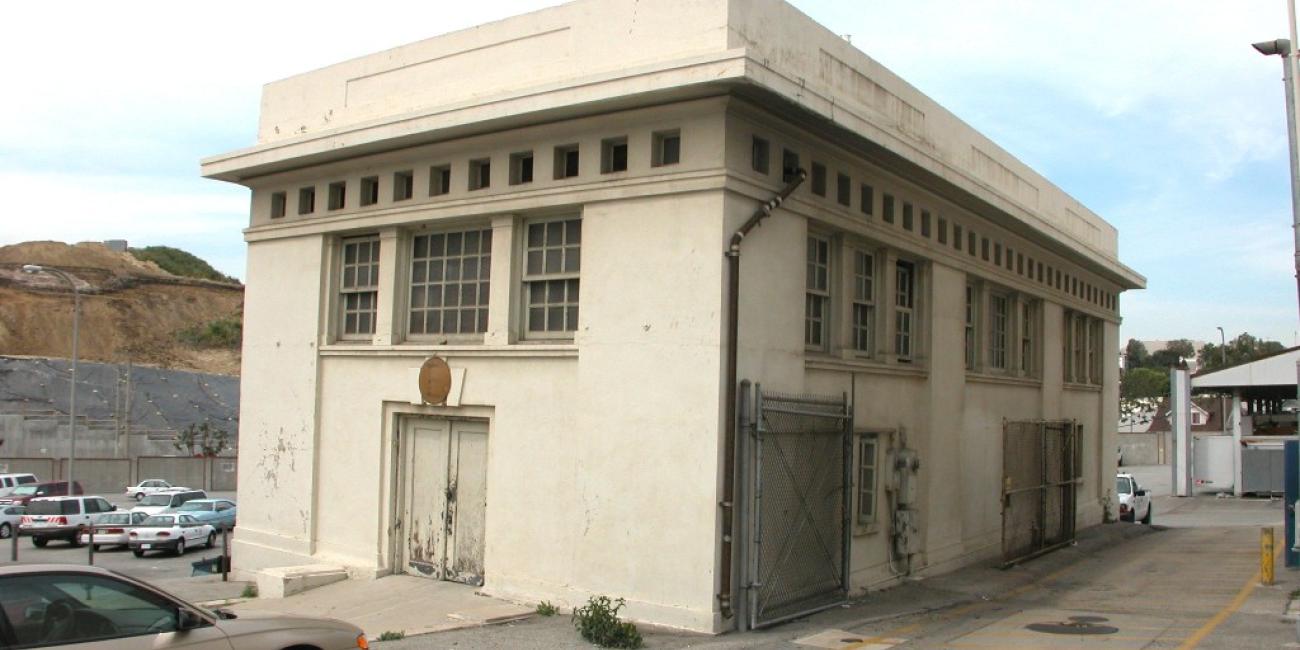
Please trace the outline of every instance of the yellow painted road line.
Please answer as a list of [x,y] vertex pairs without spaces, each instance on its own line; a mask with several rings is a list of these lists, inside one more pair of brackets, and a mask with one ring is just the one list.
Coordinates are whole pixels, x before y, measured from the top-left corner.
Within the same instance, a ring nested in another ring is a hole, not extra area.
[[[1204,624],[1180,646],[1178,650],[1189,650],[1196,647],[1223,622],[1240,608],[1259,585],[1261,577],[1261,571],[1256,571],[1239,591],[1234,599]],[[1282,551],[1282,545],[1278,545],[1274,554],[1276,558]]]

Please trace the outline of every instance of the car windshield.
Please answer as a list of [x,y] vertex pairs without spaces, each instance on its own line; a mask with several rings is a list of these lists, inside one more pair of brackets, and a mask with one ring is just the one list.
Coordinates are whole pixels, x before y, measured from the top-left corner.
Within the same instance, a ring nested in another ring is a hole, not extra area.
[[146,526],[169,527],[173,526],[175,522],[175,517],[172,516],[157,515],[151,516],[144,520],[141,525]]
[[1117,477],[1116,490],[1118,494],[1125,495],[1133,493],[1132,486],[1130,479],[1123,477]]
[[141,506],[170,506],[172,502],[172,495],[168,494],[156,494],[147,496],[139,502]]
[[37,488],[33,485],[26,485],[24,486],[20,486],[15,488],[12,493],[14,495],[32,495],[36,493]]

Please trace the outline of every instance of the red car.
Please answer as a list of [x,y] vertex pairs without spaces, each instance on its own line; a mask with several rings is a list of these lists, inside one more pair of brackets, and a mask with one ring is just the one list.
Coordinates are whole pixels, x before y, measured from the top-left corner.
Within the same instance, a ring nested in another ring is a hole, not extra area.
[[[32,498],[43,497],[68,496],[68,481],[47,481],[45,482],[24,484],[14,488],[13,492],[0,499],[0,505],[27,505]],[[73,485],[73,495],[83,495],[84,492],[80,483],[74,480]]]

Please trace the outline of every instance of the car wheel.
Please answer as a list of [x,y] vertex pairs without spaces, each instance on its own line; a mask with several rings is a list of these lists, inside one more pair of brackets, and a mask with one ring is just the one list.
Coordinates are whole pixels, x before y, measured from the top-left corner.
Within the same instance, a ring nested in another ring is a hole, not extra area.
[[102,544],[93,544],[92,547],[94,551],[99,552],[101,548]]
[[1154,507],[1153,505],[1149,505],[1148,510],[1145,517],[1142,519],[1142,523],[1149,525],[1152,523],[1152,519]]
[[0,539],[7,539],[12,536],[12,526],[8,522],[0,524]]
[[32,537],[32,541],[33,545],[39,548],[42,548],[46,546],[48,542],[47,538],[41,537]]
[[140,558],[144,556],[145,555],[145,551],[141,549],[133,549],[132,552],[135,557]]
[[78,528],[74,533],[68,540],[72,547],[78,547],[82,546],[80,539],[82,529]]
[[137,492],[134,496],[135,500],[140,501],[142,500],[144,496],[144,492]]
[[206,548],[210,549],[215,546],[215,541],[216,537],[215,532],[210,532],[207,537],[206,544]]
[[180,556],[184,554],[186,549],[185,546],[185,540],[182,538],[177,541],[175,548],[175,555]]

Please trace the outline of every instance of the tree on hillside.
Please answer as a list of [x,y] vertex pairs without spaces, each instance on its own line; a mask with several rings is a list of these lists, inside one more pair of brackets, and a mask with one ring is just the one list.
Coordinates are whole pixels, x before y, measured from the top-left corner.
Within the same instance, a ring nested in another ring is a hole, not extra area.
[[213,457],[230,448],[229,434],[225,430],[210,426],[207,422],[197,424],[191,424],[184,430],[178,433],[173,443],[174,448],[196,457]]
[[1262,340],[1247,333],[1243,333],[1221,346],[1210,343],[1205,345],[1200,352],[1198,359],[1202,371],[1211,371],[1248,362],[1283,351],[1285,348],[1281,342]]
[[1124,368],[1129,369],[1145,367],[1149,360],[1150,355],[1145,345],[1140,341],[1136,339],[1130,339],[1127,343],[1125,349],[1125,353]]
[[138,259],[154,263],[164,270],[174,275],[199,279],[239,284],[238,280],[220,273],[204,260],[183,250],[167,246],[151,246],[142,248],[130,248],[129,252]]
[[1141,367],[1126,370],[1121,378],[1120,393],[1120,412],[1122,421],[1148,422],[1151,414],[1155,411],[1163,397],[1168,395],[1170,387],[1168,373],[1155,368]]

